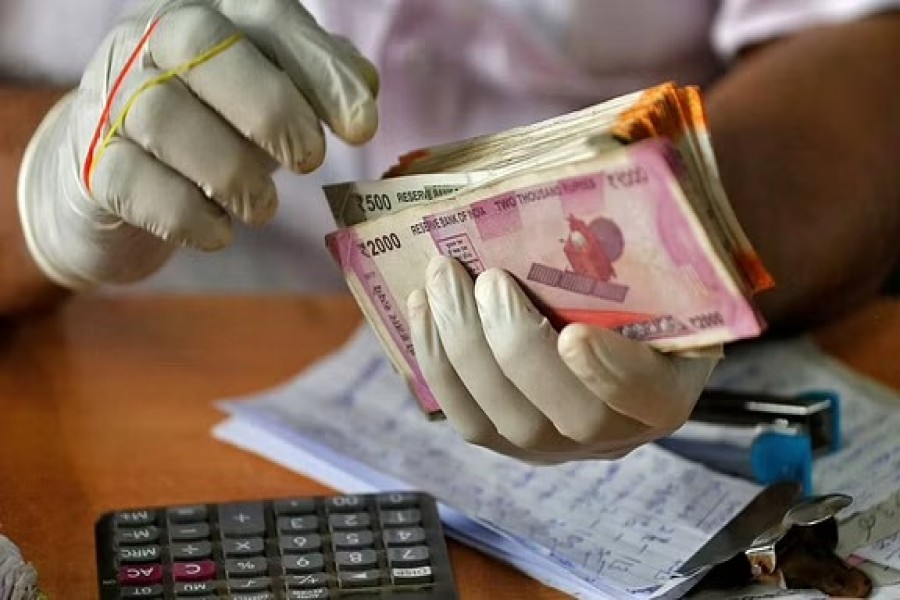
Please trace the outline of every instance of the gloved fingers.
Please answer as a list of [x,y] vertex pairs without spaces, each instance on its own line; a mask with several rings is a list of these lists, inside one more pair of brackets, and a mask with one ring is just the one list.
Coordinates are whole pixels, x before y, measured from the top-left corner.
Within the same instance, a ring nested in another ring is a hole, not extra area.
[[[507,379],[550,420],[560,433],[586,451],[598,454],[619,451],[625,446],[647,438],[653,434],[648,427],[610,408],[604,395],[599,395],[586,388],[561,359],[557,351],[557,335],[547,320],[540,314],[510,275],[498,269],[491,269],[481,274],[475,285],[475,295],[484,333],[497,364]],[[493,421],[499,426],[506,414]]]
[[427,295],[424,290],[416,290],[410,294],[407,303],[410,331],[419,367],[429,387],[439,400],[442,409],[448,420],[466,441],[537,466],[554,465],[569,461],[588,458],[607,459],[616,459],[626,455],[638,446],[636,442],[616,445],[607,450],[593,449],[587,453],[573,444],[566,444],[570,449],[560,452],[529,451],[514,445],[498,433],[497,429],[468,391],[445,353],[439,332],[432,317]]
[[624,458],[630,454],[635,450],[646,443],[653,441],[652,438],[638,443],[636,443],[627,445],[615,450],[611,450],[594,454],[593,458],[600,460],[611,461],[615,461]]
[[260,0],[252,4],[243,0],[219,0],[223,13],[235,23],[286,73],[336,135],[349,143],[358,144],[368,141],[375,133],[378,123],[378,115],[372,79],[378,75],[373,66],[355,51],[348,52],[347,43],[338,41],[318,25],[310,14],[295,0]]
[[417,363],[431,391],[438,400],[444,414],[464,439],[473,444],[484,446],[492,446],[500,437],[496,428],[473,399],[448,360],[442,346],[439,334],[435,326],[424,290],[414,290],[407,299],[407,308],[411,335]]
[[377,69],[374,64],[361,54],[352,41],[345,37],[337,34],[332,34],[332,39],[345,53],[353,62],[357,70],[364,78],[373,98],[377,99],[380,91],[380,77]]
[[470,443],[488,448],[506,455],[542,464],[553,462],[550,458],[518,448],[505,439],[471,396],[447,357],[442,344],[439,333],[432,317],[426,293],[422,290],[415,290],[409,296],[407,304],[411,335],[418,365],[431,391],[439,401],[442,411],[461,437]]
[[[274,216],[277,206],[277,193],[270,174],[272,165],[267,156],[194,96],[179,79],[173,79],[159,85],[151,87],[138,96],[126,116],[121,133],[135,142],[166,165],[192,182],[208,197],[246,223],[256,225],[264,224]],[[153,78],[159,73],[148,69],[145,81]]]
[[688,419],[695,403],[717,361],[717,358],[688,358],[672,355],[665,355],[644,344],[630,340],[614,332],[574,323],[565,328],[560,335],[558,346],[559,354],[571,370],[589,390],[601,398],[613,409],[652,428],[668,432],[675,430]]
[[[114,138],[94,174],[93,197],[99,205],[126,222],[149,232],[165,241],[206,250],[215,250],[225,246],[233,239],[230,216],[218,206],[206,198],[195,185],[156,159],[132,141],[125,138]],[[109,226],[115,226],[115,221],[110,220]]]
[[626,443],[602,451],[591,448],[581,448],[576,451],[557,453],[540,453],[524,456],[514,456],[519,460],[537,466],[550,466],[570,462],[586,460],[595,460],[614,461],[625,457],[641,446],[658,438],[652,438]]
[[[408,296],[407,305],[411,336],[418,365],[430,389],[439,400],[442,411],[454,428],[466,441],[537,466],[553,465],[568,461],[587,458],[582,452],[548,452],[529,451],[514,445],[498,433],[497,429],[468,391],[444,351],[439,333],[432,317],[426,293],[422,290],[415,290]],[[617,449],[609,455],[616,457],[623,456],[632,450],[631,446],[624,450]],[[596,453],[595,458],[607,458],[606,454]]]
[[[325,142],[318,116],[285,72],[270,62],[248,39],[244,38],[210,59],[182,72],[179,76],[191,91],[248,139],[263,149],[285,167],[301,172],[308,172],[317,168],[324,160]],[[160,17],[157,29],[149,42],[149,53],[155,65],[164,72],[186,65],[240,32],[235,25],[220,13],[205,5],[188,4],[175,6]]]
[[[551,422],[507,378],[497,363],[485,337],[474,296],[472,278],[457,261],[441,256],[431,259],[426,272],[426,291],[431,314],[449,365],[445,367],[454,371],[470,395],[502,436],[518,447],[529,451],[552,452],[563,452],[574,449],[574,444],[560,435]],[[532,369],[539,371],[544,365],[532,365]]]

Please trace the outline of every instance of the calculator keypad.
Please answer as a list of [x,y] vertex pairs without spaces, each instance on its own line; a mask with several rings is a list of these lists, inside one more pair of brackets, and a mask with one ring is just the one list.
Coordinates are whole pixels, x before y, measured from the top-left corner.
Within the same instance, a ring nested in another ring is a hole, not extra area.
[[270,501],[177,506],[154,509],[125,510],[105,515],[97,522],[96,532],[101,599],[106,600],[129,598],[267,600],[376,597],[414,600],[428,598],[457,598],[443,534],[433,497],[411,491],[379,494],[285,499]]

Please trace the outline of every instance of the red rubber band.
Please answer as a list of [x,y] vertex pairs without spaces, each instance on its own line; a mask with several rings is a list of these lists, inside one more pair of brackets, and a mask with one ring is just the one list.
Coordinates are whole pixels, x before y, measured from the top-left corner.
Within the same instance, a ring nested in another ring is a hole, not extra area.
[[137,46],[129,58],[122,70],[117,77],[108,97],[88,150],[83,167],[82,177],[88,191],[91,191],[90,173],[96,151],[96,147],[102,136],[103,128],[108,122],[113,103],[121,88],[127,75],[132,71],[141,53],[159,24],[160,19],[156,19],[151,25],[139,41]]

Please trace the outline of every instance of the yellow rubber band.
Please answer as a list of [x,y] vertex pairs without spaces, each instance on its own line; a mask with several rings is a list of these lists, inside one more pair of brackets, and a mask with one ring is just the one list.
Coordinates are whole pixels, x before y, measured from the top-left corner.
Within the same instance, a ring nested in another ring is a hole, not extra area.
[[121,129],[128,114],[140,96],[149,89],[165,83],[174,78],[179,76],[208,61],[227,50],[243,38],[242,34],[236,33],[201,54],[182,64],[152,79],[145,82],[132,94],[111,126],[110,130],[103,139],[102,143],[91,165],[88,179],[92,179],[94,170],[106,151],[113,138]]

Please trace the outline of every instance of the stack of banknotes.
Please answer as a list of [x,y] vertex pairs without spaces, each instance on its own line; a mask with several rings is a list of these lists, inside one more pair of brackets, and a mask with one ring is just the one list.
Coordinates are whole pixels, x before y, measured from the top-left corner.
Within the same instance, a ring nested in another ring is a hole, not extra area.
[[577,321],[611,329],[663,351],[701,354],[722,343],[760,335],[765,325],[750,298],[774,284],[736,220],[720,181],[699,90],[667,83],[543,122],[406,154],[381,180],[340,183],[323,189],[339,229],[325,239],[361,308],[397,369],[406,377],[427,414],[439,413],[439,407],[422,376],[415,359],[406,312],[406,296],[425,285],[426,264],[441,253],[459,260],[475,277],[487,268],[501,268],[512,274],[556,327]]

